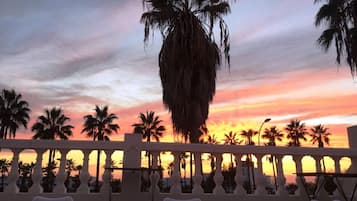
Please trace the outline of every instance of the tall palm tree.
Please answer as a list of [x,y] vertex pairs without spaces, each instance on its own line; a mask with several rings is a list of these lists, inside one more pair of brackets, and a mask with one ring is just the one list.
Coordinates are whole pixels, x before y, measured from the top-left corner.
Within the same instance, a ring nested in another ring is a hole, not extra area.
[[[109,137],[113,132],[117,133],[120,128],[118,124],[114,123],[114,119],[115,120],[119,118],[113,113],[109,113],[108,110],[108,106],[106,106],[100,107],[96,105],[94,111],[95,109],[95,115],[88,115],[84,116],[84,124],[81,133],[86,133],[88,137],[92,137],[94,142],[95,141],[110,141]],[[100,154],[101,150],[97,150],[97,161],[96,172],[95,191],[99,193],[99,176],[100,158]]]
[[0,95],[0,139],[15,138],[17,129],[21,126],[27,129],[27,124],[30,118],[29,115],[30,111],[28,102],[22,100],[22,95],[17,93],[13,90],[9,90],[3,89]]
[[[238,137],[238,133],[231,131],[230,132],[225,134],[224,136],[225,136],[224,140],[224,144],[233,145],[241,144],[242,142],[242,140],[239,140]],[[230,165],[232,169],[233,167],[233,155],[231,152],[230,157]]]
[[198,143],[199,127],[204,124],[208,117],[209,105],[213,98],[215,90],[216,69],[221,65],[221,51],[214,39],[213,28],[216,23],[219,23],[220,33],[220,46],[224,53],[226,61],[229,63],[229,36],[228,27],[222,17],[230,12],[230,7],[228,2],[224,0],[143,0],[143,4],[146,10],[141,17],[141,22],[145,24],[144,42],[148,40],[151,30],[156,28],[160,30],[163,37],[163,43],[159,55],[159,64],[161,81],[163,88],[163,101],[170,111],[173,124],[176,131],[180,133],[189,133],[191,143]]
[[[33,135],[32,139],[49,140],[53,140],[57,139],[66,140],[73,135],[72,129],[75,127],[67,123],[71,119],[66,116],[61,108],[54,107],[50,109],[45,109],[45,115],[38,116],[36,123],[32,127],[32,131],[36,133]],[[54,162],[55,154],[55,149],[50,149],[49,152],[48,166],[47,170],[51,170],[50,166],[53,166]],[[48,184],[48,189],[52,189],[53,181],[51,177],[53,174],[47,171],[48,178],[50,182]]]
[[[32,131],[35,132],[34,136],[31,138],[34,139],[49,140],[53,140],[57,139],[66,140],[71,136],[73,135],[72,129],[75,128],[71,125],[66,123],[71,120],[70,119],[70,118],[66,116],[61,108],[54,107],[50,109],[45,109],[45,115],[43,115],[39,116],[36,122],[32,127]],[[48,164],[51,164],[54,160],[54,154],[55,154],[53,149],[50,149],[49,158]]]
[[285,127],[285,131],[287,131],[287,138],[291,140],[288,142],[288,146],[301,146],[301,142],[300,141],[301,139],[305,141],[307,140],[305,136],[307,134],[308,134],[305,124],[303,123],[299,120],[291,120],[289,124]]
[[[155,112],[152,111],[148,112],[147,110],[146,114],[142,113],[141,112],[139,116],[140,122],[132,125],[134,128],[134,133],[138,133],[142,135],[143,139],[146,139],[147,142],[151,142],[151,138],[155,139],[158,143],[163,135],[166,129],[163,125],[159,125],[163,122],[159,118],[159,116],[155,116]],[[148,167],[150,168],[152,164],[151,158],[151,154],[147,151],[148,159]]]
[[[276,141],[282,141],[284,135],[281,130],[280,130],[275,126],[271,126],[273,127],[267,128],[264,131],[264,135],[263,133],[262,138],[268,139],[268,142],[265,144],[268,146],[276,146]],[[276,169],[276,159],[274,155],[271,155],[269,160],[272,164],[274,181],[275,187],[277,191],[278,185],[277,187]]]
[[[357,31],[356,27],[357,19],[357,5],[356,0],[325,0],[323,4],[317,13],[315,19],[315,26],[327,25],[326,30],[324,30],[320,36],[317,41],[320,46],[326,51],[330,48],[331,44],[335,43],[334,44],[336,49],[336,61],[340,64],[341,60],[341,56],[346,55],[346,60],[350,67],[352,75],[356,76],[357,74]],[[315,3],[319,3],[323,0],[315,0]]]
[[[324,144],[330,145],[329,144],[330,140],[329,135],[331,135],[332,134],[328,132],[328,128],[324,127],[324,126],[320,124],[315,126],[311,129],[311,131],[310,136],[312,137],[310,141],[311,141],[314,145],[317,141],[319,149],[320,148],[324,148]],[[326,171],[326,168],[324,158],[322,159],[324,171]]]
[[1,185],[0,192],[3,192],[4,191],[5,181],[4,183],[5,179],[5,174],[8,174],[10,166],[11,166],[11,162],[5,159],[0,159],[0,164],[1,180]]

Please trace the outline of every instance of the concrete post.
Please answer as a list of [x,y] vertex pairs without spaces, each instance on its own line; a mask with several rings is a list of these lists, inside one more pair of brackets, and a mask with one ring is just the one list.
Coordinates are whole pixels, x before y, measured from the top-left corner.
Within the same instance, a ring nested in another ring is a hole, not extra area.
[[142,150],[138,149],[140,142],[141,144],[142,136],[139,134],[125,134],[124,140],[127,145],[128,145],[127,149],[124,149],[123,164],[123,168],[138,168],[138,170],[132,171],[134,170],[123,170],[122,185],[122,200],[136,200],[134,195],[140,195],[140,177],[141,173],[139,169],[141,167],[141,151]]
[[[347,128],[349,144],[350,149],[355,150],[357,150],[357,126],[352,126]],[[356,173],[357,171],[357,158],[353,157],[352,159],[351,157],[351,166],[348,171],[348,172],[352,173]]]
[[[354,151],[352,150],[357,150],[357,126],[352,126],[347,128],[348,138],[349,143],[349,147],[351,150],[352,153]],[[353,191],[354,181],[347,179],[348,180],[344,180],[341,182],[345,192],[347,193],[347,196],[351,196],[349,194]],[[357,158],[353,157],[351,157],[351,165],[348,170],[347,172],[350,173],[356,173],[357,171]]]

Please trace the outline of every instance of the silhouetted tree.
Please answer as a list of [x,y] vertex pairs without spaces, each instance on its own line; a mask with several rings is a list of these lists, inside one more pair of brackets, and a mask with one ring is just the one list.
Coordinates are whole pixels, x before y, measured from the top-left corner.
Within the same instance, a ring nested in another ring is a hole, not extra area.
[[20,181],[18,185],[19,185],[19,191],[22,192],[28,192],[28,189],[32,186],[33,180],[32,182],[32,177],[33,169],[35,165],[36,164],[32,162],[30,163],[23,163],[21,160],[18,164],[19,181]]
[[[281,130],[280,130],[275,126],[271,126],[273,127],[267,128],[264,131],[264,135],[263,133],[262,138],[268,139],[268,142],[265,144],[268,146],[276,146],[276,140],[281,141],[284,135]],[[277,187],[276,169],[276,159],[274,155],[270,155],[269,161],[272,163],[273,173],[275,189],[277,190],[278,185]]]
[[[252,193],[251,185],[253,182],[253,189],[255,189],[255,181],[254,168],[251,154],[247,154],[246,165],[247,163],[248,173],[248,180],[249,186],[247,189],[248,193]],[[241,132],[241,136],[245,138],[245,144],[248,145],[255,145],[255,143],[253,140],[253,136],[257,135],[258,133],[259,132],[252,129],[247,129],[249,130],[244,130]],[[249,175],[251,174],[252,172],[252,175]],[[251,177],[252,176],[252,179]]]
[[[224,140],[224,144],[233,145],[241,144],[242,142],[242,140],[239,140],[238,137],[238,133],[231,131],[230,132],[225,134],[224,136],[225,136]],[[230,157],[230,167],[233,168],[233,155],[231,152]]]
[[[326,128],[322,125],[320,124],[318,125],[317,125],[312,128],[311,129],[310,137],[311,135],[312,139],[310,140],[314,145],[317,141],[319,149],[320,148],[324,148],[324,144],[330,145],[329,144],[329,140],[330,142],[329,135],[332,134],[328,132],[328,128]],[[326,168],[324,158],[322,158],[323,166],[325,172],[326,170]]]
[[[117,133],[120,128],[118,124],[114,123],[114,119],[115,120],[119,118],[113,113],[109,113],[108,110],[108,106],[100,107],[96,105],[94,111],[95,109],[95,115],[88,115],[84,116],[84,123],[83,128],[81,132],[87,134],[87,137],[92,137],[94,142],[95,141],[110,141],[109,137],[113,132]],[[96,172],[95,191],[99,193],[99,176],[100,158],[100,154],[101,150],[97,150],[97,161]]]
[[[155,112],[152,111],[148,112],[147,110],[146,114],[142,113],[141,112],[139,116],[140,122],[132,125],[134,128],[134,133],[138,133],[142,135],[143,139],[147,139],[147,142],[151,142],[151,138],[155,139],[159,143],[160,139],[165,131],[166,130],[164,126],[159,124],[163,123],[161,122],[163,121],[159,119],[159,116],[155,116]],[[147,153],[148,157],[148,167],[150,168],[152,164],[151,158],[151,154],[149,152]]]
[[4,183],[5,179],[5,175],[8,174],[10,166],[11,166],[11,162],[5,159],[0,159],[0,164],[1,180],[1,185],[0,192],[3,192],[4,191],[5,181]]
[[[32,139],[49,140],[53,140],[57,139],[66,140],[73,135],[72,129],[75,127],[67,123],[71,119],[66,116],[61,108],[54,107],[50,109],[45,109],[45,115],[38,116],[36,123],[32,127],[32,131],[35,133]],[[55,149],[49,149],[48,170],[51,170],[50,166],[53,166],[54,162],[55,154]],[[54,181],[54,178],[50,178],[54,174],[48,172],[49,181]]]
[[325,25],[326,29],[322,33],[318,39],[318,44],[326,51],[330,48],[331,44],[334,44],[336,49],[336,61],[340,64],[341,60],[341,56],[346,56],[346,60],[350,67],[352,75],[356,77],[357,69],[356,63],[357,61],[357,29],[356,25],[357,21],[357,0],[315,0],[315,3],[320,3],[318,2],[324,1],[324,3],[319,10],[316,15],[315,20],[315,25],[318,26]]
[[0,96],[0,139],[15,138],[17,129],[21,126],[27,129],[27,124],[30,118],[29,115],[30,111],[28,102],[22,100],[22,94],[17,94],[14,90],[10,90],[2,89]]
[[176,131],[180,133],[189,133],[191,143],[198,143],[199,127],[204,124],[208,116],[209,103],[212,101],[215,90],[216,69],[221,65],[221,53],[219,48],[214,39],[213,28],[216,23],[219,23],[220,35],[220,43],[226,59],[229,64],[229,37],[228,28],[222,17],[230,12],[230,7],[228,2],[223,0],[179,0],[175,1],[159,0],[142,0],[146,10],[141,17],[141,22],[145,24],[145,32],[144,41],[148,40],[151,29],[157,28],[161,31],[163,38],[163,43],[160,51],[159,58],[160,76],[163,89],[163,101],[170,111],[173,124]]
[[299,120],[291,120],[289,124],[285,127],[285,131],[287,132],[287,138],[291,140],[288,142],[288,146],[301,146],[301,142],[300,141],[301,139],[305,141],[307,140],[305,136],[307,134],[308,134],[305,124],[303,123]]

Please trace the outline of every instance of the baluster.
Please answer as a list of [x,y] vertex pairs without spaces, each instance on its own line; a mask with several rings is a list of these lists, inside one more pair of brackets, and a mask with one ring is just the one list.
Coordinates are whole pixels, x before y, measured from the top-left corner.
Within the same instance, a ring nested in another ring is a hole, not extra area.
[[321,163],[322,157],[320,156],[316,156],[314,157],[315,161],[315,164],[316,172],[322,172]]
[[276,155],[277,169],[277,185],[278,183],[277,195],[283,196],[287,196],[288,194],[285,188],[286,180],[285,175],[284,177],[284,172],[282,163],[283,157],[282,155]]
[[195,152],[194,154],[195,170],[195,174],[193,178],[193,188],[192,192],[194,195],[198,195],[203,194],[203,190],[201,186],[202,180],[202,166],[201,153],[199,152]]
[[112,172],[109,168],[108,170],[107,168],[111,167],[112,163],[112,159],[111,158],[113,151],[114,150],[106,150],[104,151],[106,156],[105,165],[106,169],[104,171],[102,178],[103,178],[103,185],[101,189],[100,187],[100,192],[103,192],[107,194],[111,189],[110,183],[112,176]]
[[[303,184],[301,180],[302,179],[297,176],[296,178],[296,182],[298,186],[298,188],[295,193],[295,195],[303,196],[307,196],[305,191],[304,188]],[[302,156],[298,155],[295,155],[294,154],[293,159],[295,162],[296,168],[296,172],[300,172],[301,173],[303,172],[302,167],[302,161],[301,163]]]
[[34,193],[41,193],[43,190],[41,185],[42,173],[42,167],[43,153],[46,151],[43,149],[39,149],[35,151],[37,155],[36,157],[36,161],[35,166],[33,171],[34,171],[32,176],[33,184],[31,188],[30,187],[29,192]]
[[17,180],[19,175],[18,173],[18,169],[19,155],[22,150],[20,149],[12,149],[13,154],[13,158],[11,164],[11,169],[7,179],[8,183],[8,185],[5,189],[5,192],[12,193],[16,193],[19,191],[17,186],[16,183]]
[[341,173],[340,160],[342,158],[335,156],[337,157],[333,157],[334,163],[334,170],[335,168],[334,172],[337,173]]
[[241,160],[242,154],[235,154],[236,168],[236,173],[235,178],[234,178],[237,185],[234,191],[235,194],[240,195],[246,195],[246,192],[244,188],[243,187],[244,179],[243,175],[242,162]]
[[257,166],[258,164],[257,171],[257,177],[256,181],[257,188],[255,192],[256,195],[266,195],[267,193],[265,189],[265,178],[263,172],[262,163],[262,159],[263,155],[259,154],[257,156],[256,154],[257,162]]
[[56,183],[54,191],[56,193],[64,193],[66,192],[66,188],[64,183],[66,179],[67,174],[66,173],[65,169],[66,163],[66,157],[69,150],[65,149],[60,149],[62,150],[59,150],[61,154],[60,163],[60,165],[57,176],[56,177]]
[[[316,162],[315,161],[316,168],[316,172],[322,172],[321,164],[321,160],[323,160],[323,156],[315,156],[314,158]],[[324,200],[328,199],[328,195],[326,191],[323,187],[322,185],[322,188],[320,190],[318,195],[315,196],[319,196],[319,200]],[[316,177],[316,181],[315,182],[317,186],[320,186],[321,183],[324,182],[324,177],[321,175]],[[319,183],[316,182],[318,181]]]
[[175,194],[180,194],[181,192],[180,175],[180,160],[179,155],[180,157],[180,152],[173,152],[174,158],[174,168],[172,176],[171,175],[172,181],[172,185],[170,189],[170,193]]
[[214,194],[224,194],[225,192],[225,191],[222,186],[223,182],[223,177],[221,169],[222,158],[222,154],[220,153],[216,154],[215,153],[216,161],[216,169],[214,177],[214,181],[216,185],[213,191]]
[[82,150],[83,156],[83,164],[82,171],[81,171],[79,176],[80,180],[80,184],[81,183],[77,191],[78,192],[84,194],[88,194],[89,192],[88,182],[90,178],[89,171],[88,173],[89,155],[91,150]]
[[158,159],[160,152],[152,152],[152,163],[153,161],[152,169],[154,170],[149,170],[151,186],[149,190],[150,193],[151,191],[151,195],[158,194],[160,189],[158,188],[158,184],[160,177],[160,175],[158,171],[157,172],[158,164]]

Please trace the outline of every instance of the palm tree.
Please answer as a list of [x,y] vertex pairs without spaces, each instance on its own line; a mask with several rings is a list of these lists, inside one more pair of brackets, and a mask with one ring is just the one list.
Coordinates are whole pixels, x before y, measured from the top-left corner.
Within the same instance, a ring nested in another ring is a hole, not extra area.
[[263,133],[262,138],[268,139],[268,142],[265,144],[268,146],[276,146],[276,141],[282,141],[284,135],[281,130],[280,130],[275,126],[271,126],[273,127],[267,128],[264,131],[264,135]]
[[[350,67],[351,73],[355,76],[357,72],[357,68],[356,64],[357,60],[357,37],[356,39],[357,33],[356,25],[357,21],[357,4],[355,0],[325,0],[323,4],[317,13],[315,19],[315,26],[321,26],[322,24],[327,26],[326,30],[324,30],[320,36],[317,41],[320,46],[326,51],[330,48],[331,44],[335,43],[336,53],[336,61],[340,64],[341,60],[341,56],[346,55],[346,60]],[[323,0],[315,0],[315,4],[320,2]]]
[[[239,140],[238,137],[238,133],[231,131],[230,132],[225,134],[224,143],[224,144],[233,145],[241,144],[242,142],[242,140]],[[230,157],[230,161],[231,159],[230,164],[231,168],[233,168],[233,155],[231,152]]]
[[[118,124],[114,123],[114,119],[115,120],[119,118],[113,113],[109,113],[108,110],[108,106],[106,106],[100,107],[96,105],[94,111],[95,109],[95,115],[88,115],[84,116],[84,124],[81,133],[86,133],[88,137],[92,137],[94,142],[95,141],[110,141],[109,137],[113,132],[117,133],[120,128]],[[99,176],[100,158],[100,154],[101,150],[97,150],[97,159],[96,174],[95,191],[99,193]]]
[[[267,128],[264,131],[264,135],[263,133],[262,138],[268,139],[268,143],[265,144],[268,146],[276,146],[276,140],[281,141],[284,135],[281,130],[277,129],[277,127],[275,126],[271,126],[273,127]],[[277,190],[278,186],[277,187],[276,169],[276,159],[274,155],[271,155],[269,160],[272,164],[274,180],[274,182],[276,190]]]
[[[45,110],[45,115],[39,116],[36,122],[32,127],[32,131],[35,133],[32,139],[49,140],[53,140],[57,139],[66,140],[73,135],[72,129],[75,127],[67,123],[71,119],[66,116],[61,108],[53,107],[53,108]],[[50,166],[53,166],[54,162],[55,154],[55,150],[50,148],[49,153],[48,166],[47,170],[51,170]],[[47,171],[49,181],[48,185],[53,185],[52,180],[54,178],[51,178],[53,174]],[[52,189],[52,186],[48,186],[48,189]]]
[[145,24],[145,32],[144,41],[147,42],[150,35],[150,31],[157,28],[161,31],[163,38],[163,43],[159,55],[159,62],[161,82],[163,87],[163,101],[170,111],[173,124],[176,131],[180,133],[189,133],[191,143],[198,143],[199,127],[204,124],[208,117],[209,105],[213,98],[215,90],[216,69],[221,65],[221,51],[214,39],[213,28],[216,23],[219,23],[221,44],[226,60],[229,65],[229,36],[228,27],[222,17],[230,12],[230,7],[228,2],[224,0],[178,0],[174,1],[170,0],[143,0],[143,4],[146,10],[141,17],[141,22]]
[[15,138],[17,129],[21,126],[27,129],[27,124],[30,118],[29,115],[30,111],[28,102],[22,100],[22,95],[17,93],[13,90],[9,90],[3,89],[0,95],[0,139]]
[[[332,134],[328,132],[328,128],[326,128],[322,125],[320,124],[318,125],[317,125],[312,128],[311,129],[310,137],[311,135],[312,139],[310,140],[314,145],[317,141],[319,149],[320,148],[324,148],[324,146],[325,142],[328,146],[329,144],[329,140],[330,142],[329,135]],[[323,157],[323,165],[324,171],[326,171],[325,162]]]
[[[147,142],[151,142],[151,138],[155,139],[158,143],[163,134],[166,129],[163,125],[159,125],[163,122],[159,118],[159,116],[155,116],[155,112],[152,111],[148,112],[147,110],[146,114],[142,113],[140,113],[139,118],[140,118],[140,122],[132,125],[134,128],[134,133],[138,133],[142,135],[143,139],[147,139]],[[151,167],[152,163],[151,159],[149,158],[151,157],[150,153],[146,153],[148,154],[148,166]]]
[[285,127],[285,129],[287,132],[287,138],[291,140],[288,142],[288,146],[301,146],[301,142],[300,141],[301,139],[305,141],[307,140],[305,136],[308,133],[306,127],[304,123],[300,123],[302,122],[299,120],[291,120],[289,124]]
[[[32,127],[32,131],[36,133],[34,135],[31,139],[49,140],[53,140],[57,139],[66,140],[71,136],[73,135],[72,129],[75,128],[71,125],[66,123],[71,120],[70,119],[70,118],[66,116],[61,108],[53,107],[53,108],[45,110],[45,115],[42,115],[38,117],[37,121]],[[54,160],[55,153],[53,149],[50,149],[49,158],[48,164],[50,165]]]
[[11,167],[11,162],[5,159],[0,159],[0,164],[1,180],[1,185],[0,192],[3,192],[4,191],[5,181],[4,183],[5,178],[5,174],[8,174],[9,170],[10,165]]
[[256,135],[258,134],[258,132],[254,130],[250,129],[248,130],[242,130],[241,135],[241,136],[245,138],[245,144],[248,145],[255,145],[255,143],[252,138]]

